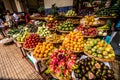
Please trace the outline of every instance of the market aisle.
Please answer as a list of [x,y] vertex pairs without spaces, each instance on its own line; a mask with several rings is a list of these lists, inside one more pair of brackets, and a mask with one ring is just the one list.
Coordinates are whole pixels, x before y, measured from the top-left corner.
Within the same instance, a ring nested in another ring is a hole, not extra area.
[[6,80],[10,79],[9,80],[13,79],[26,80],[26,79],[29,80],[34,80],[32,79],[37,80],[41,80],[41,77],[29,63],[23,58],[22,57],[21,53],[19,49],[19,48],[16,47],[15,44],[7,46],[4,46],[0,44],[0,80],[3,79],[8,79]]

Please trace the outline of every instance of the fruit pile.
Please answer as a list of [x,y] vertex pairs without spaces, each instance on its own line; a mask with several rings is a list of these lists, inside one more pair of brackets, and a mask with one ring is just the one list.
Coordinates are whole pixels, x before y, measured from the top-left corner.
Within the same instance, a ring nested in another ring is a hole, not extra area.
[[79,19],[68,19],[65,21],[69,21],[73,23],[74,24],[79,24],[79,22],[80,24]]
[[55,33],[51,35],[46,37],[46,42],[58,43],[63,41],[65,37],[65,35],[59,35]]
[[[110,59],[107,61],[112,60],[110,61],[114,60],[115,55],[114,52],[114,51],[110,44],[107,44],[104,40],[96,39],[88,39],[86,43],[85,45],[84,43],[84,49],[85,53],[89,53],[87,54],[91,55],[95,57],[95,59],[99,60],[99,59],[105,59],[103,60],[108,59]],[[100,58],[98,59],[96,58]]]
[[41,26],[46,23],[42,21],[39,21],[35,24],[38,26]]
[[61,80],[61,79],[64,80],[71,80],[71,74],[73,69],[76,68],[76,60],[75,62],[76,58],[76,54],[75,56],[71,51],[61,50],[56,50],[56,51],[52,53],[51,58],[49,62],[49,66],[48,69],[50,72],[50,73],[54,74],[57,78]]
[[50,20],[52,21],[48,21],[46,24],[47,27],[51,29],[55,29],[59,24],[58,20]]
[[98,36],[107,36],[107,31],[99,30],[98,31]]
[[69,11],[65,14],[65,16],[69,17],[73,17],[78,15],[74,12],[76,11],[71,10],[67,10]]
[[16,39],[18,42],[24,42],[25,40],[29,35],[28,28],[24,28],[26,29],[21,30]]
[[38,44],[35,49],[33,55],[34,56],[37,58],[45,58],[49,56],[50,54],[54,49],[54,48],[53,44],[44,42],[42,43],[38,43]]
[[87,59],[83,59],[77,62],[77,64],[79,67],[78,68],[74,70],[75,76],[77,79],[84,80],[115,80],[113,73],[114,72],[110,69],[109,68],[108,66],[107,66],[103,63],[90,58],[85,58]]
[[111,28],[107,25],[107,24],[100,27],[97,28],[97,30],[109,30]]
[[18,26],[18,28],[14,27],[13,29],[9,29],[7,33],[9,36],[10,34],[10,37],[16,38],[17,34],[22,30],[24,26],[23,25],[19,25],[21,26]]
[[77,28],[77,30],[82,31],[83,35],[86,36],[96,36],[97,34],[97,29],[95,28],[89,28],[81,27],[84,25],[79,25]]
[[66,21],[62,23],[61,22],[58,28],[59,30],[66,31],[72,31],[74,28],[72,22],[68,21]]
[[86,16],[80,20],[80,24],[83,24],[91,26],[99,26],[100,25],[100,21],[96,19],[95,20],[95,16]]
[[84,39],[82,35],[82,32],[78,31],[74,31],[76,32],[70,32],[65,38],[62,45],[69,50],[71,50],[75,52],[82,52],[83,50],[84,43]]
[[51,34],[50,30],[46,27],[45,26],[45,25],[40,26],[42,27],[38,27],[37,34],[39,34],[40,37],[45,37]]
[[25,41],[23,45],[24,48],[29,48],[27,49],[35,48],[37,45],[39,41],[40,43],[40,40],[39,35],[35,34],[32,34],[28,36]]

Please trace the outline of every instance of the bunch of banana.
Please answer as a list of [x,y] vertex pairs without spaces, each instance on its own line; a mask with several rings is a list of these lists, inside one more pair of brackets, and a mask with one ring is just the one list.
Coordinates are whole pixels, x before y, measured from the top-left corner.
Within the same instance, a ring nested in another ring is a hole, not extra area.
[[103,25],[105,26],[98,27],[97,30],[109,30],[111,28],[107,25]]

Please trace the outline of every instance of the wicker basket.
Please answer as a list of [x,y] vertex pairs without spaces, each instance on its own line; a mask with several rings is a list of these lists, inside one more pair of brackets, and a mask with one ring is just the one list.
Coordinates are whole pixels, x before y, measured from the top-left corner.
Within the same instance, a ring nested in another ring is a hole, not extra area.
[[96,60],[103,62],[110,62],[115,60],[115,57],[110,58],[108,59],[103,59],[105,58],[101,59],[103,58],[99,58],[89,54],[90,53],[84,52],[88,57],[93,58]]
[[56,30],[62,33],[70,33],[72,31],[63,31],[58,29]]
[[34,51],[35,48],[27,48],[23,47],[24,49],[30,51]]
[[42,58],[38,58],[34,56],[37,60],[44,61],[50,59],[50,57]]

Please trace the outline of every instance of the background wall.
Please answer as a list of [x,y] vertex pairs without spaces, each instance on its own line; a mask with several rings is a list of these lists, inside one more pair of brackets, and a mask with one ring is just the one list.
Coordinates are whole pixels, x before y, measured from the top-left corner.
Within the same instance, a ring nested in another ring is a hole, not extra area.
[[56,3],[56,6],[59,7],[58,13],[59,12],[66,12],[71,9],[72,9],[73,5],[73,0],[44,0],[45,12],[47,14],[49,14],[52,4]]
[[55,3],[57,3],[55,4],[59,7],[72,6],[73,6],[73,0],[44,0],[44,4],[46,9],[49,8],[51,8],[51,5]]

